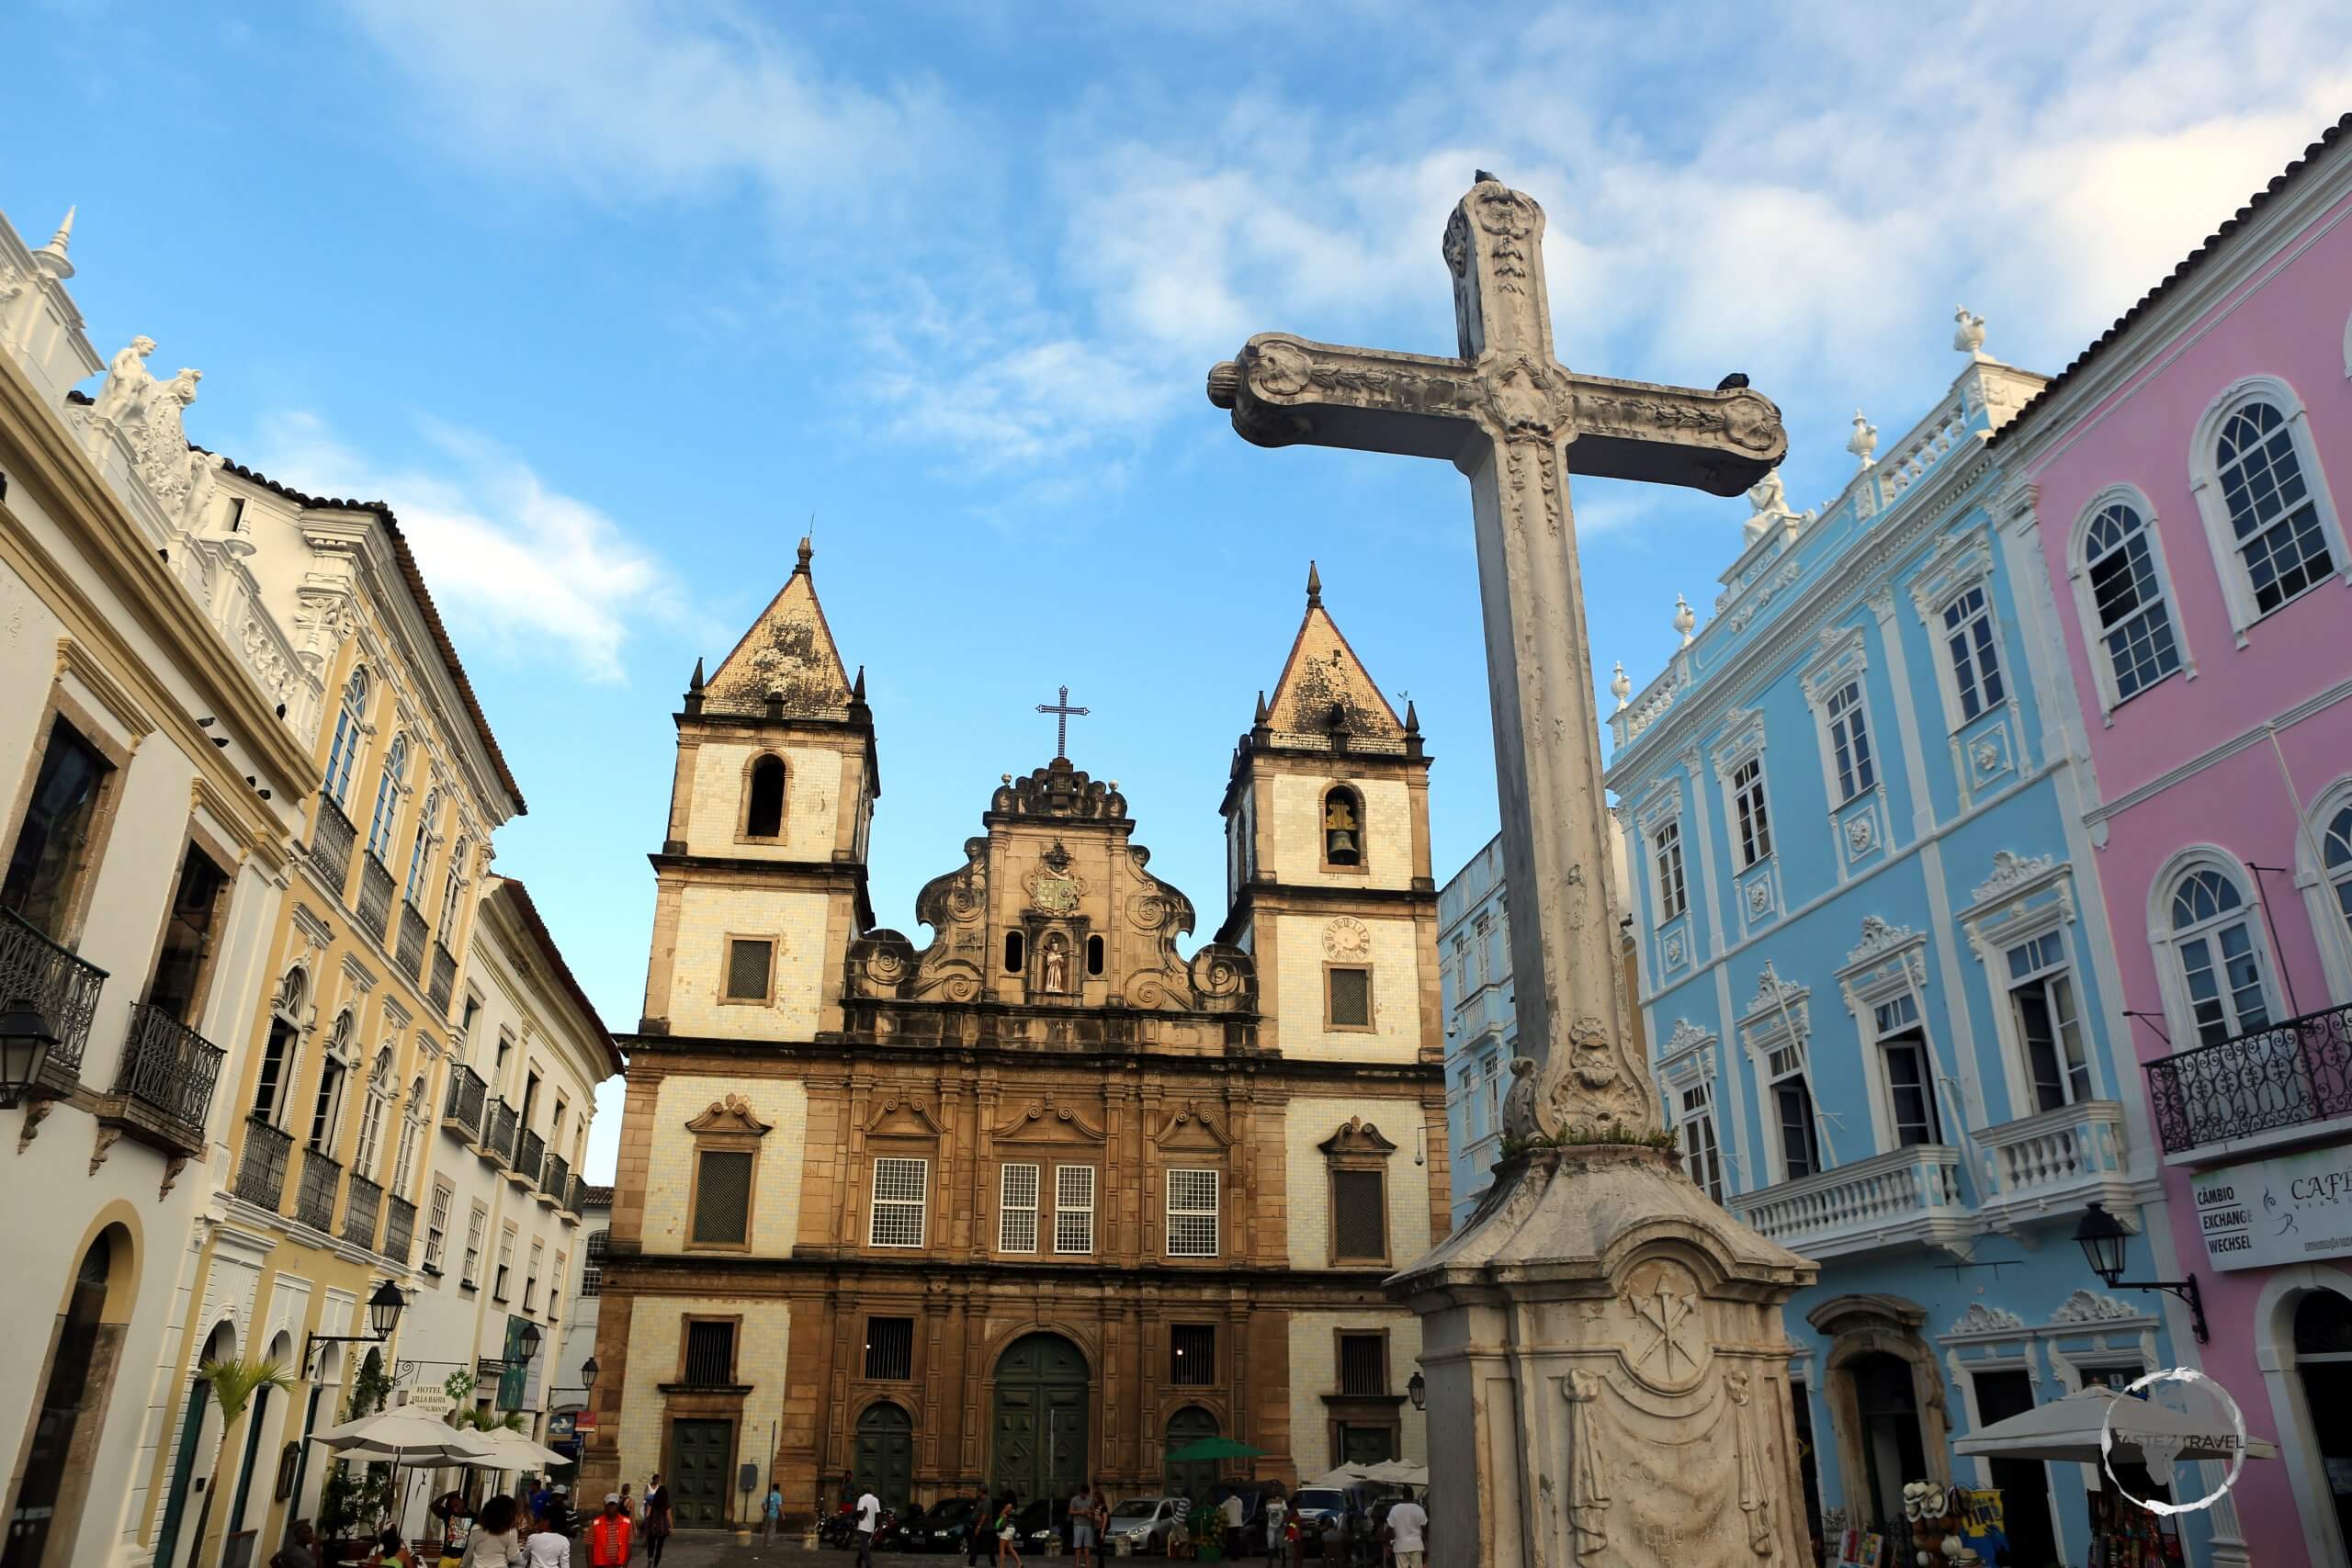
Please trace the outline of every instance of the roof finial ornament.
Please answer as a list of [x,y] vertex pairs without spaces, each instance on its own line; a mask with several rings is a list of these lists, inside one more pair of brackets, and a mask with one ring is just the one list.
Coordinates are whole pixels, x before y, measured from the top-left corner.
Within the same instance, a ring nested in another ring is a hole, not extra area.
[[1858,407],[1853,419],[1853,430],[1845,449],[1858,457],[1858,468],[1867,468],[1874,464],[1874,454],[1878,434],[1876,426],[1869,423],[1862,410]]
[[1683,594],[1678,592],[1672,625],[1680,637],[1680,646],[1687,649],[1694,641],[1695,613],[1688,604]]
[[1306,585],[1306,601],[1308,608],[1313,609],[1321,606],[1321,585],[1316,562],[1311,558]]
[[77,207],[69,207],[69,210],[47,244],[32,254],[35,263],[52,278],[62,280],[74,276],[74,269],[68,254]]
[[865,702],[866,697],[865,671],[862,663],[857,670],[852,691],[853,700],[861,703]]
[[1405,719],[1405,731],[1408,736],[1415,736],[1420,733],[1417,712],[1413,702],[1408,694],[1399,694],[1406,696],[1407,705]]
[[1616,711],[1623,711],[1628,705],[1632,689],[1632,683],[1623,666],[1622,661],[1615,661],[1610,689],[1616,704]]
[[1270,721],[1270,711],[1265,693],[1261,688],[1258,693],[1253,722],[1255,726],[1263,727]]
[[689,692],[700,692],[705,687],[706,682],[704,660],[698,656],[688,687]]
[[808,575],[813,551],[810,536],[804,535],[799,540],[797,552],[797,560],[795,571],[797,575]]
[[1983,316],[1971,314],[1965,306],[1956,307],[1955,318],[1956,325],[1952,345],[1955,351],[1968,355],[1980,361],[1988,357],[1982,352],[1985,335],[1985,323]]

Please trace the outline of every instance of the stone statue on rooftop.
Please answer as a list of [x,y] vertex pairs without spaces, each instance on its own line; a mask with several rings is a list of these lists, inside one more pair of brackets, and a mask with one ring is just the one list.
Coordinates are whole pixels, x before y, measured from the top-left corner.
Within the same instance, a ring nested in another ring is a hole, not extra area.
[[113,356],[90,417],[95,421],[121,423],[135,412],[157,385],[145,362],[156,346],[154,339],[140,334]]
[[1755,512],[1744,526],[1744,542],[1752,545],[1777,524],[1801,523],[1804,518],[1788,505],[1783,484],[1776,466],[1745,493]]

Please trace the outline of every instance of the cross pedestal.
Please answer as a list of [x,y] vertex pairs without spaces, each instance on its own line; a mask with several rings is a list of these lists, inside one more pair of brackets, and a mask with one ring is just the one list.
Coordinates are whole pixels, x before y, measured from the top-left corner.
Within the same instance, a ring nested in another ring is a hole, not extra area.
[[1483,173],[1448,221],[1442,246],[1457,304],[1458,357],[1340,347],[1266,333],[1209,373],[1208,396],[1259,446],[1322,445],[1450,460],[1470,479],[1493,713],[1521,1059],[1504,1114],[1509,1157],[1469,1224],[1387,1286],[1421,1316],[1428,1402],[1432,1561],[1442,1568],[1662,1568],[1805,1562],[1806,1539],[1780,1305],[1815,1276],[1811,1263],[1755,1235],[1698,1190],[1654,1140],[1662,1122],[1622,985],[1594,698],[1568,491],[1571,470],[1737,494],[1770,472],[1787,449],[1777,407],[1735,375],[1713,391],[1577,375],[1554,357],[1538,205]]

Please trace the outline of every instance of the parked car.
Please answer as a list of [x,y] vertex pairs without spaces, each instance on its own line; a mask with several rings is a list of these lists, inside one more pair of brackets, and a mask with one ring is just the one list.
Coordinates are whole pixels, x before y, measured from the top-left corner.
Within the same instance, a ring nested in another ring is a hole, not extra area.
[[1291,1495],[1289,1506],[1297,1517],[1305,1546],[1308,1553],[1322,1555],[1327,1536],[1336,1537],[1341,1530],[1343,1519],[1354,1510],[1356,1500],[1342,1489],[1302,1488]]
[[922,1524],[927,1516],[922,1505],[910,1503],[904,1508],[885,1510],[877,1521],[873,1545],[876,1551],[906,1551],[911,1549],[911,1543],[919,1538]]
[[960,1495],[941,1501],[923,1513],[919,1528],[906,1530],[904,1550],[956,1551],[966,1549],[978,1503],[972,1497]]
[[1122,1537],[1132,1540],[1131,1551],[1148,1555],[1163,1555],[1172,1528],[1190,1511],[1188,1499],[1170,1496],[1128,1499],[1121,1502],[1110,1516],[1104,1534],[1104,1545],[1114,1547]]
[[1016,1539],[1023,1552],[1043,1551],[1051,1541],[1061,1539],[1066,1503],[1059,1506],[1046,1499],[1036,1499],[1023,1506],[1015,1516]]

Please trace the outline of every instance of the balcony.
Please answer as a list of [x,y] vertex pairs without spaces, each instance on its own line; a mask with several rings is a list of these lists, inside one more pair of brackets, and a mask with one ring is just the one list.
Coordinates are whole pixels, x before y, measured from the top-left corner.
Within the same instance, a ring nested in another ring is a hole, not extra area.
[[514,1108],[502,1099],[490,1101],[481,1153],[494,1164],[503,1166],[511,1160],[514,1146],[517,1119]]
[[362,878],[356,910],[358,919],[381,942],[387,933],[394,886],[393,876],[371,850],[365,855]]
[[1987,1128],[1976,1135],[1985,1161],[1980,1214],[1999,1231],[2038,1219],[2074,1218],[2094,1201],[2115,1208],[2139,1201],[2127,1176],[2127,1149],[2122,1106],[2118,1101],[2086,1101]]
[[354,1172],[349,1182],[349,1193],[340,1235],[344,1241],[367,1250],[374,1250],[377,1223],[383,1197],[383,1189],[377,1183]]
[[1452,1037],[1448,1043],[1454,1049],[1464,1049],[1487,1037],[1500,1039],[1515,1028],[1515,1010],[1502,985],[1487,984],[1479,987],[1459,1004],[1451,1019]]
[[262,1120],[249,1117],[245,1124],[245,1140],[234,1183],[235,1195],[273,1213],[279,1210],[292,1150],[292,1136]]
[[456,960],[437,938],[433,943],[432,969],[428,994],[437,1015],[446,1019],[454,988]]
[[2169,1163],[2206,1163],[2227,1156],[2304,1141],[2321,1134],[2339,1133],[2338,1119],[2352,1115],[2352,1007],[2338,1007],[2291,1019],[2213,1044],[2178,1053],[2147,1065],[2152,1116]]
[[1735,1196],[1731,1203],[1749,1226],[1768,1238],[1814,1258],[1961,1243],[1976,1228],[1972,1213],[1961,1198],[1958,1148],[1923,1144],[1858,1160],[1819,1174]]
[[487,1089],[484,1080],[472,1068],[460,1065],[452,1073],[442,1119],[445,1128],[458,1134],[470,1145],[480,1144],[482,1136],[483,1116]]
[[568,1161],[559,1154],[549,1153],[545,1159],[537,1197],[539,1201],[553,1208],[560,1208],[571,1186],[571,1174]]
[[543,1169],[546,1156],[544,1138],[537,1133],[519,1129],[515,1137],[508,1176],[526,1190],[536,1185]]
[[389,1196],[386,1200],[382,1255],[397,1268],[408,1268],[412,1249],[417,1209],[415,1205],[397,1196]]
[[342,1173],[341,1165],[316,1149],[305,1149],[298,1182],[294,1217],[300,1223],[324,1233],[331,1231],[336,1191]]
[[203,1151],[209,1110],[225,1053],[163,1010],[142,1003],[134,1006],[113,1093],[99,1105],[100,1120],[171,1156],[188,1158]]
[[339,901],[342,895],[356,839],[356,829],[332,795],[322,790],[310,852],[313,863],[326,885],[334,889]]
[[397,962],[413,981],[423,985],[424,955],[427,943],[424,915],[414,902],[404,899],[400,921],[396,951]]
[[76,1082],[100,991],[107,974],[52,941],[12,911],[0,908],[0,1006],[27,998],[47,1018],[58,1042],[46,1054],[41,1075],[62,1091],[70,1089]]

